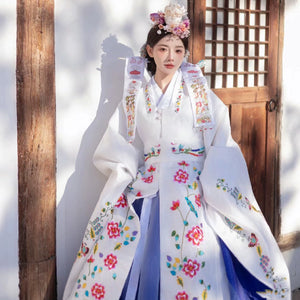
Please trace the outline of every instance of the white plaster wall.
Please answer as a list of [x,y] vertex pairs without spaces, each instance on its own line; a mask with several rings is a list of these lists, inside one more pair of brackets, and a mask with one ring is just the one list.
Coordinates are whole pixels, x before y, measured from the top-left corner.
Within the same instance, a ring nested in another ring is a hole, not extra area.
[[[284,40],[283,63],[283,83],[282,98],[283,108],[282,131],[281,164],[281,189],[282,211],[282,234],[300,230],[300,220],[299,215],[300,205],[300,191],[299,187],[300,165],[300,111],[299,90],[300,68],[299,52],[300,46],[300,41],[298,37],[299,33],[300,19],[300,1],[294,0],[286,0],[284,27]],[[299,209],[295,209],[297,206]]]
[[16,0],[7,0],[5,1],[0,1],[0,246],[0,284],[1,288],[0,295],[0,300],[16,300],[19,294],[18,281],[18,219],[17,186],[17,154],[16,131],[16,103],[15,80],[15,57],[16,53],[15,49],[16,41]]
[[149,14],[163,8],[169,1],[153,0],[149,1],[139,0],[65,0],[56,2],[56,75],[57,99],[57,225],[58,294],[60,299],[72,264],[80,245],[86,225],[105,182],[105,178],[99,174],[92,164],[92,156],[106,128],[110,116],[121,99],[123,81],[124,57],[139,54],[139,49],[145,41],[150,25]]
[[[283,71],[282,108],[281,156],[280,188],[281,190],[282,234],[298,231],[300,231],[300,220],[299,216],[300,208],[300,191],[299,187],[300,169],[300,111],[299,90],[300,68],[299,52],[300,46],[299,34],[300,20],[300,1],[296,0],[285,0],[284,30]],[[300,248],[283,253],[289,267],[292,286],[293,289],[300,287]]]

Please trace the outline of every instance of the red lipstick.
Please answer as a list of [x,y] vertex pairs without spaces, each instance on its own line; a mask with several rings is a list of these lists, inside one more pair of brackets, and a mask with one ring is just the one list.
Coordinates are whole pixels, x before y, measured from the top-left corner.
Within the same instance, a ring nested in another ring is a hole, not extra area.
[[175,68],[174,67],[174,65],[172,64],[165,64],[165,67],[169,69]]

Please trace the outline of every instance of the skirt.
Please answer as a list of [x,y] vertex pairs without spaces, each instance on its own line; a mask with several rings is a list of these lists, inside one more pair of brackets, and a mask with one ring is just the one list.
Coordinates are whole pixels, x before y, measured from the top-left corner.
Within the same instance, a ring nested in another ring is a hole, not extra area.
[[[140,219],[142,231],[141,229],[142,234],[134,260],[121,294],[120,300],[160,300],[160,247],[159,234],[160,230],[159,221],[159,194],[157,194],[154,198],[139,199],[133,203],[134,208]],[[226,272],[223,276],[227,276],[230,294],[230,300],[262,300],[263,298],[257,294],[257,291],[263,291],[268,288],[245,269],[221,239],[219,238],[220,245]],[[146,269],[141,266],[148,266]]]

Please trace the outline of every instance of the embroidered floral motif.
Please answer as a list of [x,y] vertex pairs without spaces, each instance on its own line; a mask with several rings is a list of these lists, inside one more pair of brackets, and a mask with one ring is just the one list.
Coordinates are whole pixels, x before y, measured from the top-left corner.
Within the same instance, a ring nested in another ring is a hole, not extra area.
[[242,238],[242,241],[248,241],[248,248],[256,248],[256,251],[259,257],[259,264],[260,266],[266,274],[266,278],[272,282],[273,290],[267,290],[261,294],[274,294],[279,296],[284,299],[288,293],[288,289],[284,287],[286,282],[286,278],[282,277],[274,276],[274,268],[270,264],[270,260],[268,256],[263,254],[263,250],[258,240],[257,236],[253,233],[249,233],[240,226],[232,221],[226,217],[224,217],[225,222],[230,229],[237,233],[238,236]]
[[201,205],[200,194],[196,195],[195,196],[195,202],[200,209]]
[[157,169],[151,165],[147,170],[149,172],[153,172]]
[[105,294],[105,289],[103,285],[96,283],[95,283],[92,288],[91,291],[92,296],[96,299],[99,300],[104,298]]
[[[214,127],[207,127],[213,124],[212,115],[210,111],[208,97],[208,89],[206,81],[199,67],[189,63],[183,63],[182,68],[186,84],[192,102],[194,118],[194,126],[199,127],[205,130],[207,129],[211,129]],[[206,125],[205,127],[202,125]]]
[[109,254],[104,260],[104,265],[110,270],[114,268],[115,268],[115,267],[117,263],[117,256],[113,255],[114,254]]
[[[145,172],[141,172],[142,177],[143,176],[141,179],[146,183],[149,183],[153,182],[153,175],[147,176],[149,177],[144,177],[145,175]],[[156,169],[155,166],[154,168],[152,164],[147,170],[148,173],[152,174]]]
[[110,202],[106,202],[104,207],[100,210],[100,215],[95,218],[94,220],[90,221],[86,230],[84,237],[87,241],[88,240],[90,239],[95,240],[96,236],[100,235],[103,229],[103,225],[102,224],[106,221],[104,220],[111,218],[112,220],[114,209],[114,205]]
[[179,112],[180,110],[181,104],[183,97],[183,92],[184,84],[185,84],[184,80],[182,80],[178,93],[177,99],[175,105],[175,112]]
[[135,124],[135,100],[139,86],[139,82],[135,80],[132,80],[129,85],[128,88],[127,93],[128,93],[125,97],[125,101],[127,116],[127,123],[128,135],[129,137],[133,137],[134,136]]
[[188,300],[188,294],[184,291],[182,292],[178,292],[176,296],[176,300]]
[[86,243],[84,241],[81,245],[79,252],[77,253],[77,257],[79,258],[83,256],[85,257],[89,252],[89,248],[88,248]]
[[119,208],[120,207],[124,208],[125,207],[127,206],[127,201],[125,196],[122,192],[122,194],[119,198],[115,206]]
[[205,123],[209,123],[212,121],[209,112],[208,101],[208,97],[204,79],[203,79],[198,76],[197,76],[192,79],[191,85],[191,89],[193,93],[194,97],[193,98],[195,102],[196,114],[196,123],[199,124]]
[[186,275],[192,278],[194,277],[199,270],[200,269],[200,265],[195,259],[194,261],[190,259],[184,265],[183,270]]
[[116,238],[120,236],[120,229],[117,222],[110,222],[109,224],[108,222],[107,229],[107,233],[110,239],[112,238]]
[[[145,97],[145,101],[147,114],[153,112],[154,103],[152,95],[152,89],[151,85],[147,84],[146,85],[144,91]],[[179,112],[181,107],[183,96],[184,87],[185,83],[183,79],[182,80],[180,86],[177,93],[177,98],[175,104],[175,111],[176,113]]]
[[[181,232],[172,229],[171,236],[174,240],[175,247],[178,251],[178,257],[173,257],[169,255],[166,256],[166,266],[169,270],[171,275],[175,278],[178,285],[184,288],[184,280],[188,280],[183,276],[190,278],[194,278],[198,273],[200,269],[205,267],[205,260],[201,259],[205,257],[205,253],[199,247],[204,239],[203,223],[198,223],[199,225],[189,227],[189,219],[193,213],[197,219],[198,217],[198,213],[195,206],[200,207],[202,206],[196,203],[200,201],[199,186],[197,182],[200,172],[196,167],[192,167],[185,160],[177,163],[181,168],[174,174],[174,181],[184,184],[187,193],[184,199],[189,209],[186,211],[186,207],[182,206],[184,202],[175,199],[170,207],[170,211],[178,211],[183,227]],[[194,257],[183,256],[184,252],[183,249],[187,243],[192,243],[195,248],[195,256],[199,259],[194,259]],[[206,285],[202,278],[198,282],[203,286],[201,297],[203,300],[207,299],[208,293],[210,289],[210,285]],[[196,173],[189,177],[189,170],[191,169]],[[183,291],[179,291],[178,297],[180,297]],[[190,199],[195,199],[194,204]],[[201,298],[195,297],[192,300]],[[182,297],[186,297],[184,293]],[[187,213],[183,214],[184,211]]]
[[258,240],[255,234],[253,233],[251,233],[249,245],[248,243],[248,247],[254,247],[258,245]]
[[145,183],[149,183],[153,182],[153,175],[150,176],[146,178],[142,178],[142,179]]
[[264,271],[266,273],[268,269],[267,268],[269,264],[270,260],[268,256],[262,255],[260,258],[260,265]]
[[147,113],[151,113],[152,109],[152,101],[151,97],[149,93],[149,85],[148,83],[145,87],[145,95],[146,105],[146,109]]
[[189,199],[188,197],[185,197],[185,199],[187,203],[187,204],[189,207],[191,212],[193,212],[198,219],[198,214],[193,204]]
[[185,148],[185,146],[181,144],[179,144],[179,145],[175,147],[174,145],[172,148],[172,152],[175,154],[188,154],[194,156],[199,157],[204,155],[205,149],[204,147],[196,149],[193,149],[189,147],[187,148]]
[[126,217],[124,223],[121,220],[119,223],[120,236],[125,239],[123,241],[119,242],[116,243],[114,250],[120,250],[123,245],[126,246],[135,241],[138,234],[138,231],[135,230],[130,233],[130,226],[126,225],[128,221],[130,221],[134,219],[134,216],[130,214],[129,213],[130,209],[128,208]]
[[135,101],[139,90],[141,86],[143,73],[144,69],[145,61],[142,57],[131,57],[127,62],[127,71],[125,76],[124,93],[124,102],[125,110],[127,118],[127,137],[129,144],[134,140],[136,123],[135,120],[136,109],[136,105]]
[[183,166],[189,166],[189,164],[184,161],[180,162],[179,161],[178,165]]
[[201,241],[203,241],[203,232],[199,226],[195,226],[189,231],[188,232],[186,236],[188,239],[189,242],[190,240],[193,244],[194,245],[199,246]]
[[144,158],[146,162],[149,158],[154,157],[158,157],[160,154],[161,150],[160,145],[156,145],[158,146],[155,146],[151,148],[151,152],[150,152],[146,154],[144,154]]
[[232,188],[230,187],[229,187],[228,183],[225,183],[225,179],[218,179],[216,185],[217,189],[222,189],[225,193],[225,191],[229,193],[236,201],[237,206],[239,206],[243,208],[248,208],[249,210],[253,210],[254,212],[261,213],[260,210],[256,209],[250,202],[247,197],[244,197],[237,187]]
[[[114,254],[123,246],[126,246],[135,241],[138,235],[138,231],[131,229],[131,222],[135,216],[130,213],[130,209],[128,206],[126,198],[124,194],[122,194],[117,201],[115,206],[108,202],[107,202],[105,207],[102,209],[102,213],[113,212],[113,207],[120,207],[117,209],[123,209],[125,206],[126,215],[125,219],[118,222],[108,222],[107,227],[106,225],[108,238],[113,239],[117,238],[117,241],[113,251],[117,251],[106,254],[99,252],[99,242],[107,236],[101,235],[89,250],[85,242],[82,244],[79,252],[81,256],[85,256],[89,253],[91,254],[86,261],[88,265],[88,273],[83,273],[77,281],[77,289],[74,295],[75,298],[84,299],[82,298],[89,299],[91,298],[96,299],[103,299],[105,296],[105,289],[103,285],[96,283],[90,289],[89,283],[97,280],[97,275],[104,271],[111,271],[110,274],[113,280],[117,280],[118,276],[117,271],[113,272],[114,269],[118,270],[118,256]],[[154,170],[151,167],[148,169]]]
[[180,201],[178,200],[176,201],[171,202],[173,203],[172,207],[169,208],[172,210],[176,210],[180,205]]
[[187,179],[188,181],[189,176],[187,172],[182,170],[183,169],[179,169],[174,176],[174,180],[180,183],[186,183]]

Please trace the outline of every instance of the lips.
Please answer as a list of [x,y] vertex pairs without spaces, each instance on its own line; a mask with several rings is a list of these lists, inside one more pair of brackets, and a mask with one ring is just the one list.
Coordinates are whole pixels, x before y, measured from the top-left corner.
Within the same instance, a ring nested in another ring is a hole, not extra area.
[[169,69],[175,68],[174,67],[174,65],[170,64],[165,64],[165,67]]

